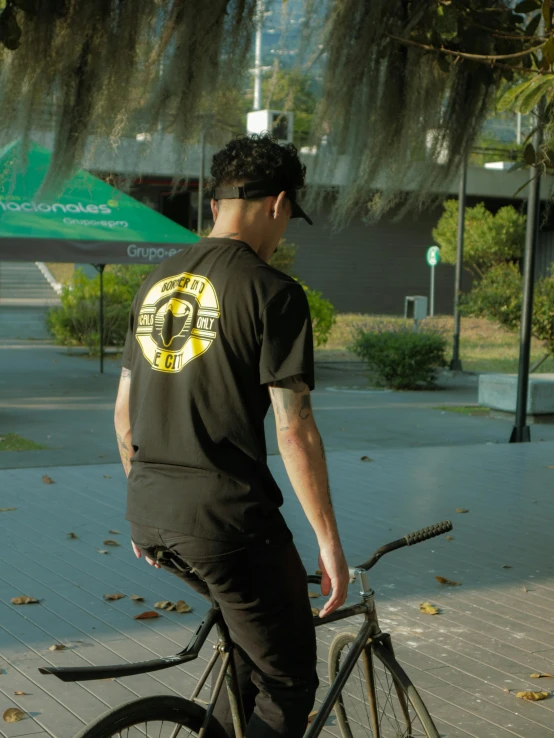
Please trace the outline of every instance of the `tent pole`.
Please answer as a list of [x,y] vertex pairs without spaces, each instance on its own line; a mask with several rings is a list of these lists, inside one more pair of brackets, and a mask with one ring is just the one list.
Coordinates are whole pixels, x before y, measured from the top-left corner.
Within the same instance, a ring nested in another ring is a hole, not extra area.
[[[527,414],[527,401],[529,382],[529,370],[532,329],[535,265],[535,259],[539,228],[540,202],[540,189],[541,171],[537,169],[529,187],[525,248],[524,255],[523,292],[517,394],[516,413],[515,422],[510,439],[510,443],[530,442],[530,427],[526,424]],[[533,142],[536,153],[541,148],[543,138],[542,125],[542,108],[538,112],[539,124]]]
[[104,374],[104,348],[103,344],[104,324],[104,300],[103,279],[103,275],[105,267],[105,264],[96,264],[95,267],[99,273],[100,284],[99,305],[99,345],[100,367],[100,373]]

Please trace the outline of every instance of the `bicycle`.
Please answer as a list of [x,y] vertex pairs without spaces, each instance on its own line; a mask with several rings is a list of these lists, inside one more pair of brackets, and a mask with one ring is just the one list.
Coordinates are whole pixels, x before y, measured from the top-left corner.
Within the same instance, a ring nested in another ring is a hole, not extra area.
[[[439,536],[452,530],[452,522],[444,521],[406,536],[381,547],[364,563],[350,570],[351,582],[358,581],[361,587],[361,603],[345,606],[323,618],[313,617],[317,627],[362,614],[365,619],[358,633],[343,631],[336,635],[329,650],[329,690],[307,730],[304,738],[315,738],[320,735],[333,708],[343,738],[356,738],[363,735],[373,738],[439,738],[439,734],[421,698],[408,676],[395,658],[390,635],[380,630],[376,612],[374,591],[369,586],[367,573],[386,553]],[[172,696],[159,696],[140,698],[111,709],[83,728],[76,738],[110,738],[124,735],[163,738],[175,738],[184,729],[203,738],[224,738],[225,732],[212,715],[216,700],[225,682],[228,690],[236,738],[244,738],[245,720],[233,657],[234,646],[218,606],[214,605],[208,612],[187,647],[176,655],[144,662],[96,667],[40,667],[39,673],[53,675],[66,682],[75,682],[99,679],[116,678],[157,671],[188,662],[197,658],[212,629],[217,627],[219,638],[213,654],[189,699]],[[206,707],[201,706],[199,695],[220,656],[223,664]],[[320,584],[321,575],[308,575],[308,583]],[[350,678],[352,686],[349,691],[344,688]]]

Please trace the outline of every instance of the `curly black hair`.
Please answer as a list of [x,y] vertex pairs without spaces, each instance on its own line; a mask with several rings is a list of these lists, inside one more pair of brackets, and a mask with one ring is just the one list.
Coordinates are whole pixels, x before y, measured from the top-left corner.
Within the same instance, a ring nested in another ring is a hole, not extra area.
[[214,155],[212,163],[210,188],[226,185],[241,184],[245,182],[261,180],[273,180],[282,185],[284,190],[297,190],[303,187],[305,183],[306,166],[300,161],[296,147],[291,143],[281,144],[269,133],[241,135],[233,139],[221,150]]

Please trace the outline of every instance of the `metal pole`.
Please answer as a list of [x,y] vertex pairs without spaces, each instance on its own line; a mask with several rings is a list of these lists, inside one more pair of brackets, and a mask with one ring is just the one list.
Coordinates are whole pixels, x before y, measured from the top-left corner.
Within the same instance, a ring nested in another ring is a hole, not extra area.
[[430,296],[430,317],[434,316],[435,289],[435,267],[434,263],[431,267],[431,273]]
[[103,281],[103,274],[105,266],[104,264],[93,264],[94,268],[99,272],[99,345],[100,367],[100,373],[104,373],[104,357],[103,336],[104,328]]
[[517,114],[516,142],[519,146],[521,144],[522,132],[522,115],[519,111]]
[[253,110],[257,111],[262,109],[262,32],[264,12],[264,0],[257,0],[256,21],[255,52],[254,83],[254,89]]
[[203,214],[204,192],[204,182],[205,172],[204,168],[205,164],[205,135],[204,128],[202,128],[200,140],[200,165],[198,185],[198,206],[197,227],[197,231],[200,236],[203,228]]
[[100,362],[100,373],[104,373],[104,348],[103,343],[104,321],[104,308],[103,281],[103,276],[105,265],[100,263],[97,267],[99,272],[100,284],[99,313],[99,340]]
[[461,318],[459,306],[462,286],[463,266],[463,257],[465,226],[465,214],[467,183],[467,158],[463,164],[460,180],[459,193],[458,223],[457,234],[457,246],[455,276],[454,313],[453,352],[450,368],[453,371],[462,371],[462,363],[460,357],[460,348]]
[[[525,248],[524,255],[523,296],[520,341],[516,413],[515,423],[510,439],[510,443],[530,442],[530,429],[526,424],[529,375],[530,352],[532,333],[535,261],[536,249],[538,238],[540,203],[540,184],[541,174],[538,168],[535,175],[529,186]],[[542,122],[544,109],[542,105],[537,112],[538,125],[533,141],[535,151],[539,151],[543,139]]]

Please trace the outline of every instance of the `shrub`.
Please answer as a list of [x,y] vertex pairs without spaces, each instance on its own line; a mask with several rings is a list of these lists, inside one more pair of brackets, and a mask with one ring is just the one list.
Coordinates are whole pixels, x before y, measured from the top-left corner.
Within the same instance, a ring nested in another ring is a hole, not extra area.
[[279,243],[277,248],[270,260],[270,265],[275,268],[290,276],[294,276],[293,271],[293,266],[298,246],[292,242],[287,241],[286,239],[282,238]]
[[312,324],[315,346],[318,347],[326,344],[329,338],[330,333],[336,321],[336,312],[334,307],[331,302],[322,297],[322,293],[311,289],[301,281],[300,282],[307,296],[309,306],[312,320]]
[[[526,226],[526,216],[518,213],[513,206],[501,207],[495,215],[487,209],[483,202],[465,209],[464,268],[469,270],[479,280],[491,267],[521,258],[523,252]],[[441,259],[444,263],[455,264],[457,248],[458,200],[448,200],[443,203],[444,212],[433,232],[433,238],[441,249]]]
[[447,365],[446,357],[447,339],[440,333],[430,329],[420,328],[418,333],[413,333],[413,327],[406,325],[392,325],[382,324],[369,331],[359,327],[355,331],[353,343],[347,349],[366,361],[370,369],[375,372],[382,383],[396,389],[415,389],[422,385],[432,386],[436,379],[438,370]]
[[[476,317],[484,317],[499,324],[512,332],[519,332],[521,324],[523,280],[518,267],[514,264],[508,263],[498,265],[490,269],[468,295],[463,299],[462,310],[464,314]],[[550,353],[554,353],[554,274],[537,280],[535,284],[532,324],[532,335],[543,342]]]
[[[91,278],[87,277],[81,270],[77,268],[70,283],[62,288],[61,307],[50,310],[47,319],[47,326],[57,342],[62,345],[81,345],[88,346],[93,354],[98,351],[100,327],[99,320],[99,306],[100,284],[99,276]],[[129,310],[133,298],[146,276],[154,267],[147,265],[135,265],[125,266],[119,265],[104,272],[104,321],[103,342],[105,346],[122,346],[125,340]]]

